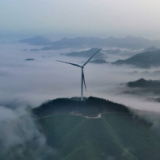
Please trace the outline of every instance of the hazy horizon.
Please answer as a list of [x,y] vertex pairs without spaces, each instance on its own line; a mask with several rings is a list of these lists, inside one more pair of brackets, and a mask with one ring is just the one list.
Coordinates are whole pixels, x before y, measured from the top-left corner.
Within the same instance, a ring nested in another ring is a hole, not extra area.
[[160,12],[159,7],[160,3],[158,0],[154,0],[153,2],[142,0],[140,2],[137,0],[133,1],[129,0],[124,0],[120,1],[116,0],[102,0],[98,1],[94,0],[76,0],[78,1],[70,0],[61,0],[57,1],[49,0],[44,1],[42,0],[30,1],[32,0],[25,1],[17,0],[11,1],[0,0],[0,16],[1,20],[0,27],[0,32],[1,38],[4,37],[12,38],[13,37],[28,37],[36,35],[41,35],[47,37],[54,37],[55,39],[65,37],[91,36],[96,37],[108,37],[112,36],[117,37],[125,37],[131,35],[138,37],[143,37],[149,39],[160,39],[160,34],[159,32],[160,24],[159,20],[160,16]]

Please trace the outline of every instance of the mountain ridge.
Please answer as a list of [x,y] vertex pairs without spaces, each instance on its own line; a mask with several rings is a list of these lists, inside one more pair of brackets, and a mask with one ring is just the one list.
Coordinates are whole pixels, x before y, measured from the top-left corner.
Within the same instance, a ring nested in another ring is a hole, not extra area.
[[143,78],[139,79],[135,81],[133,81],[126,83],[127,87],[131,88],[132,89],[138,89],[137,92],[138,94],[138,90],[140,94],[142,92],[146,93],[149,92],[147,93],[152,93],[156,95],[160,95],[160,80],[147,80]]
[[134,67],[147,68],[156,67],[160,66],[160,62],[159,64],[160,58],[160,49],[155,51],[150,51],[139,53],[127,59],[123,60],[118,60],[114,62],[113,63],[113,64],[120,65],[124,64],[131,65],[136,66]]
[[[128,36],[127,37],[121,38],[117,38],[111,37],[107,38],[89,37],[85,37],[67,38],[63,38],[59,40],[51,42],[50,40],[44,40],[44,45],[42,42],[41,45],[42,45],[46,46],[40,49],[42,50],[48,50],[66,48],[78,48],[97,47],[110,47],[129,48],[134,49],[143,48],[147,48],[152,46],[159,47],[160,45],[160,40],[151,40],[140,37]],[[27,43],[31,45],[36,45],[36,44],[33,40],[34,38],[38,41],[38,39],[36,39],[36,37],[31,37],[33,38],[21,40],[20,41],[20,42]],[[44,39],[42,36],[41,39],[43,38]],[[37,44],[38,45],[39,45],[38,43]]]
[[[61,54],[61,55],[65,55],[75,57],[85,57],[90,58],[93,54],[94,53],[98,51],[100,49],[98,48],[91,48],[91,49],[83,51],[77,52],[73,52],[65,54]],[[94,56],[94,60],[96,58],[104,58],[105,56],[105,54],[100,51],[99,52],[99,53]]]
[[50,40],[47,39],[41,36],[34,36],[36,37],[27,38],[19,40],[20,43],[26,43],[30,45],[46,45],[50,44]]

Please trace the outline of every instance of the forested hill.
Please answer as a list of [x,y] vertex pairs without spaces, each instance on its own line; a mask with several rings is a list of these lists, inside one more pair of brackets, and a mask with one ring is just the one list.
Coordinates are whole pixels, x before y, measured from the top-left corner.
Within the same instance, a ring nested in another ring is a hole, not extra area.
[[[147,122],[141,118],[133,115],[126,106],[102,99],[92,97],[88,97],[83,102],[78,98],[69,99],[67,98],[61,98],[49,101],[43,104],[39,107],[34,109],[34,112],[37,116],[36,122],[40,125],[42,131],[46,137],[48,145],[54,149],[54,156],[47,160],[114,160],[160,160],[160,140],[159,135],[153,128],[152,124]],[[98,113],[103,113],[100,118],[92,118],[92,116],[97,116]],[[87,117],[82,116],[87,114]],[[73,115],[70,113],[74,113]]]
[[76,98],[68,99],[70,98],[60,98],[43,103],[42,105],[34,109],[33,112],[40,117],[45,116],[52,114],[57,114],[68,113],[66,114],[72,113],[79,114],[85,116],[95,116],[99,114],[99,113],[116,112],[122,112],[129,113],[129,109],[125,106],[117,103],[112,102],[108,100],[92,97],[90,97],[83,101],[81,101]]

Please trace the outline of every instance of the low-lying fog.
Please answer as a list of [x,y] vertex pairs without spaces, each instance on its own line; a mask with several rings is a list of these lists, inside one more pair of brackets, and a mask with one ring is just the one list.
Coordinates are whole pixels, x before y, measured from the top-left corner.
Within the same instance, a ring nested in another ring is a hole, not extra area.
[[[88,59],[84,58],[77,58],[69,56],[61,55],[62,54],[69,53],[73,51],[78,51],[83,49],[66,49],[60,50],[38,51],[30,51],[30,49],[37,48],[37,46],[33,46],[16,43],[13,44],[9,43],[3,43],[5,44],[0,44],[1,48],[0,59],[0,77],[1,81],[0,90],[0,105],[4,106],[13,104],[20,105],[31,105],[32,107],[36,107],[46,100],[53,99],[61,97],[67,97],[80,96],[80,82],[81,72],[80,68],[66,64],[60,63],[55,60],[60,60],[80,64],[82,64]],[[146,95],[137,96],[132,94],[124,94],[123,91],[127,89],[124,84],[129,81],[134,81],[141,78],[152,79],[160,79],[160,75],[155,75],[144,72],[148,71],[151,73],[160,69],[157,68],[148,70],[146,69],[140,69],[132,67],[126,66],[118,66],[107,63],[108,64],[98,64],[88,63],[85,67],[84,71],[85,73],[85,78],[87,86],[87,92],[84,91],[84,96],[95,96],[104,98],[116,102],[124,104],[133,108],[145,110],[160,111],[159,103],[154,102],[150,102],[146,100]],[[105,52],[106,48],[102,50],[106,55],[106,61],[113,62],[119,59],[125,59],[143,50],[132,50],[124,49],[119,53],[114,54],[110,54]],[[34,60],[25,60],[29,58]],[[138,73],[134,72],[138,70]]]
[[[23,45],[18,43],[12,44],[3,43],[5,44],[0,44],[1,49],[0,56],[0,134],[0,148],[4,148],[0,152],[0,157],[7,160],[10,159],[15,160],[20,159],[45,160],[56,156],[57,151],[49,147],[46,143],[46,137],[40,132],[31,115],[26,111],[39,105],[45,101],[61,97],[69,97],[80,96],[80,92],[81,72],[80,68],[66,64],[57,62],[56,60],[68,61],[74,63],[82,64],[88,59],[84,58],[75,58],[61,54],[69,53],[73,51],[79,51],[77,50],[69,49],[31,52],[30,50],[38,46]],[[124,83],[142,78],[151,79],[160,79],[160,75],[151,74],[156,70],[160,70],[160,69],[155,69],[149,70],[150,73],[144,72],[147,70],[126,66],[116,66],[108,63],[104,64],[87,63],[84,70],[87,87],[87,92],[84,92],[84,96],[96,96],[102,98],[108,99],[112,101],[124,104],[130,107],[142,110],[156,111],[160,113],[159,103],[146,101],[147,94],[141,96],[132,94],[124,94],[127,88],[125,87]],[[127,58],[139,52],[135,50],[125,50],[118,54],[106,54],[106,61],[112,62],[120,58],[123,59]],[[158,118],[154,119],[153,118],[152,114],[150,120],[154,125],[159,126]],[[149,119],[148,115],[147,119]]]

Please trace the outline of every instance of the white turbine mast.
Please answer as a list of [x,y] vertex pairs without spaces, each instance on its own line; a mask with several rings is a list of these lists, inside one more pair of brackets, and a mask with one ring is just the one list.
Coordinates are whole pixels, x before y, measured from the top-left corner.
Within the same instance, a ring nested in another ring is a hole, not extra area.
[[81,69],[81,101],[83,101],[83,83],[87,92],[86,82],[85,84],[84,70],[83,72],[84,67],[93,57],[94,55],[95,57],[95,53],[96,54],[102,49],[98,49],[84,64],[82,66],[77,64],[63,61],[57,60],[59,62],[65,63],[78,67],[82,68]]

